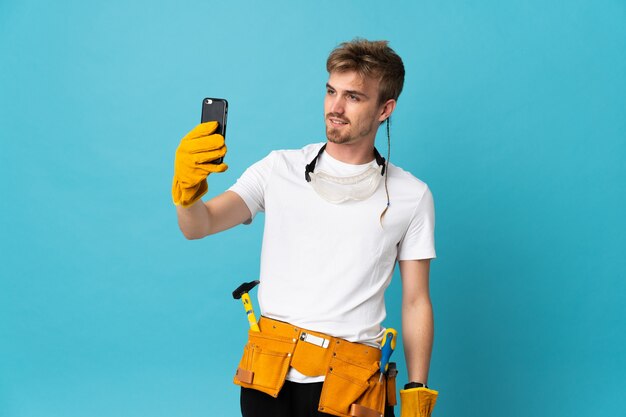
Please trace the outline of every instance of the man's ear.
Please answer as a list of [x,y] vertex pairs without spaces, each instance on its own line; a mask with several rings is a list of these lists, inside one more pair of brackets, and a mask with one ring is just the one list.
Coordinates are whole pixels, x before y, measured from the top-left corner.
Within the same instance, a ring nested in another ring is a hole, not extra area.
[[381,123],[388,119],[394,110],[396,106],[397,101],[393,99],[389,99],[381,106],[381,110],[379,116],[379,122]]

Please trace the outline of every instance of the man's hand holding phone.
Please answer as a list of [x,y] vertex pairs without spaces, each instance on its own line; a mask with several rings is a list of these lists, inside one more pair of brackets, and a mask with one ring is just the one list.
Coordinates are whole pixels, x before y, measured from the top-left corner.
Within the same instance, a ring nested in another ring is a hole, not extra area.
[[[207,177],[210,173],[223,172],[229,167],[222,162],[227,150],[224,138],[221,134],[214,133],[218,127],[218,121],[209,121],[199,124],[182,139],[176,151],[172,195],[174,204],[189,207],[202,197],[208,190]],[[219,164],[213,162],[219,160]]]

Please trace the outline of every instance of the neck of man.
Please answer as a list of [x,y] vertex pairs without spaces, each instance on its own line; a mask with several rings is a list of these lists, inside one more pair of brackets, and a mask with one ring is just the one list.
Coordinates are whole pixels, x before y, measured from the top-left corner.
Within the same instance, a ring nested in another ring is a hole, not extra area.
[[368,163],[375,159],[374,154],[374,138],[370,140],[359,140],[359,142],[338,144],[328,141],[325,151],[332,157],[335,159],[348,164],[359,165]]

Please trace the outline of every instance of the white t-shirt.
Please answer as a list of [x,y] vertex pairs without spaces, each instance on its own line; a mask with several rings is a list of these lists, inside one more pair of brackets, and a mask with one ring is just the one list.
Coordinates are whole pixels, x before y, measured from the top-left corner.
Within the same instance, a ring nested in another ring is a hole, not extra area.
[[[309,329],[356,342],[377,346],[384,330],[380,325],[386,316],[384,293],[391,280],[396,260],[414,260],[435,258],[434,237],[434,209],[432,195],[426,184],[393,164],[388,165],[388,183],[390,206],[381,223],[380,216],[388,203],[383,180],[374,194],[366,200],[334,204],[322,199],[305,179],[305,167],[317,154],[323,143],[306,146],[298,150],[275,151],[246,170],[230,189],[242,197],[253,217],[259,212],[266,212],[258,295],[262,315]],[[340,162],[324,152],[318,160],[315,172],[324,171],[335,176],[350,176],[363,172],[368,165],[376,166],[376,161],[363,165],[353,165]]]

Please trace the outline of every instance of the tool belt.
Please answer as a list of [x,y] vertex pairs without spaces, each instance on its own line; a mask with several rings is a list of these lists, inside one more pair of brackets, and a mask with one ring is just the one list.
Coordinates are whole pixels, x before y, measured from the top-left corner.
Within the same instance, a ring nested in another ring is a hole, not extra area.
[[262,317],[259,322],[260,332],[251,331],[234,379],[234,383],[245,388],[251,388],[277,397],[284,383],[286,376],[291,366],[306,376],[316,376],[325,375],[318,411],[338,416],[383,417],[386,404],[396,405],[395,386],[395,369],[387,374],[379,383],[381,351],[377,348],[296,327],[288,323]]

